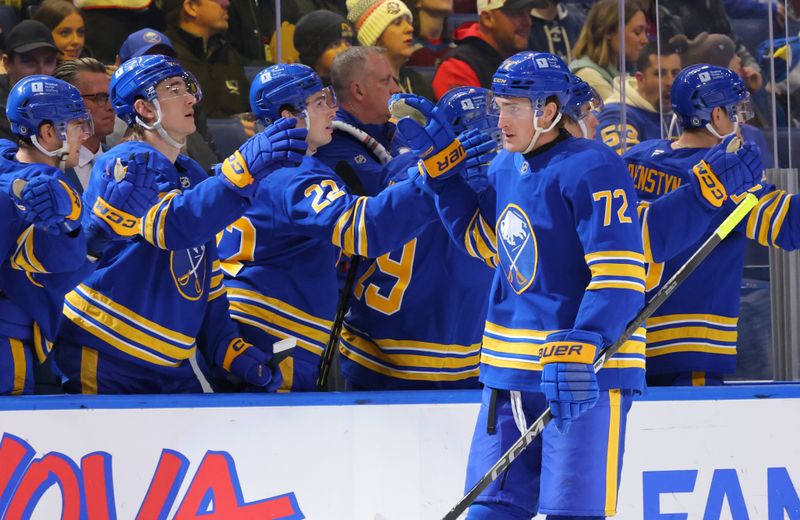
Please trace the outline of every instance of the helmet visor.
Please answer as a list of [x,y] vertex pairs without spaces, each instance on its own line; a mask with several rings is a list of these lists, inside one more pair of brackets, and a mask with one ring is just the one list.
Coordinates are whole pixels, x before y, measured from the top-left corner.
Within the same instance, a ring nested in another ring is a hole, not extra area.
[[202,98],[202,92],[199,83],[195,77],[191,72],[186,71],[181,75],[168,78],[159,82],[156,88],[156,94],[159,101],[165,101],[174,98],[189,96],[193,96],[198,103]]
[[[332,87],[328,86],[319,91],[312,94],[306,99],[305,105],[305,110],[316,111],[327,109],[336,109],[338,106],[338,102],[334,91]],[[298,116],[301,117],[305,117],[305,113],[301,112]]]
[[733,105],[729,108],[729,114],[732,120],[742,124],[754,117],[754,111],[750,97],[749,92],[748,92],[746,97],[740,100],[737,104]]
[[575,120],[581,120],[590,113],[594,113],[595,117],[604,107],[604,103],[602,99],[594,88],[590,87],[589,99],[583,103],[574,111],[575,113],[571,115],[577,119]]
[[507,97],[494,95],[488,107],[487,113],[498,118],[506,118],[532,120],[534,116],[533,106],[530,99],[519,97]]
[[91,115],[87,112],[82,116],[68,121],[62,122],[56,125],[56,129],[60,136],[61,142],[66,142],[69,135],[78,134],[81,141],[86,140],[94,134],[94,127]]

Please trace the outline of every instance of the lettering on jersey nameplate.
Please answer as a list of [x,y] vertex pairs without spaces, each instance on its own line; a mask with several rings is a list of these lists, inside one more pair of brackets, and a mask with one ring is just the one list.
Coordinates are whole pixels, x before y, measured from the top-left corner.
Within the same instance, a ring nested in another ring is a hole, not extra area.
[[680,187],[683,181],[680,177],[640,164],[628,164],[628,169],[634,183],[635,189],[640,192],[646,193],[659,196],[670,192]]
[[185,298],[192,301],[199,300],[205,291],[207,271],[205,245],[178,251],[172,251],[170,254],[170,270],[179,293]]
[[536,274],[538,258],[537,243],[530,221],[526,213],[517,204],[508,204],[498,219],[497,228],[498,253],[501,267],[505,275],[506,280],[517,294],[524,292],[532,283]]

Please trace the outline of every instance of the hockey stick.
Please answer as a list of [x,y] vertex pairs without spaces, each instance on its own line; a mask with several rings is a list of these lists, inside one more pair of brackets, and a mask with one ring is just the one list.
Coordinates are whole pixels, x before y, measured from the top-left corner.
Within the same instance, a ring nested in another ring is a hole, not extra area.
[[[686,279],[711,252],[749,213],[758,202],[757,197],[749,192],[736,208],[717,228],[712,234],[661,288],[644,308],[627,326],[621,337],[613,344],[602,349],[593,365],[596,373],[602,368],[608,358],[618,351],[621,347]],[[545,427],[553,418],[549,406],[527,430],[502,456],[466,495],[444,516],[442,520],[456,520],[500,474],[507,470],[511,463],[541,434]]]
[[[362,257],[354,255],[351,259],[346,276],[344,285],[338,301],[336,313],[329,338],[322,355],[316,386],[316,391],[325,391],[336,348],[343,324],[344,318],[349,306],[349,301]],[[336,172],[348,186],[355,195],[364,195],[366,191],[356,173],[348,163],[341,161],[336,166]]]

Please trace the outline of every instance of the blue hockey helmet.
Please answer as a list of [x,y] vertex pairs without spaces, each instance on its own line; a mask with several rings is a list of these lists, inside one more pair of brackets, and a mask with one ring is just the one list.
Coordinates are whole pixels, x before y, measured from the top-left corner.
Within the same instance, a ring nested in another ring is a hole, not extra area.
[[491,112],[492,92],[485,88],[464,86],[451,89],[437,102],[437,108],[442,112],[456,135],[468,130],[476,129],[494,131],[497,127],[497,116]]
[[279,64],[271,66],[258,73],[251,84],[250,93],[250,104],[253,114],[265,125],[269,125],[279,118],[281,109],[289,107],[299,114],[305,111],[307,97],[321,91],[325,94],[325,101],[330,108],[335,108],[337,102],[333,89],[329,87],[324,87],[321,80],[315,71],[311,67],[301,64]]
[[603,100],[592,86],[577,76],[573,76],[571,84],[569,88],[568,94],[565,98],[562,110],[565,114],[577,122],[581,121],[587,115],[591,112],[603,110],[604,105]]
[[157,105],[158,121],[152,126],[159,127],[161,116],[156,87],[163,81],[170,78],[178,77],[184,81],[185,89],[175,89],[170,93],[162,94],[162,100],[165,96],[172,96],[193,95],[199,103],[202,97],[202,92],[199,84],[193,74],[187,71],[173,58],[162,55],[147,55],[132,58],[124,62],[114,73],[110,83],[110,94],[112,105],[117,115],[129,125],[136,123],[138,117],[133,105],[138,98],[153,102]]
[[[53,124],[59,132],[64,133],[69,122],[78,120],[91,126],[91,117],[85,106],[81,95],[77,88],[66,82],[47,75],[32,75],[24,78],[14,85],[7,99],[6,112],[13,134],[23,137],[36,137],[40,125],[45,122]],[[66,140],[66,136],[62,134],[62,141]],[[92,128],[86,128],[87,132]]]
[[729,69],[706,64],[696,64],[683,69],[674,80],[671,91],[671,103],[676,120],[685,128],[706,128],[716,135],[716,132],[711,125],[711,114],[714,108],[721,107],[736,124],[742,124],[753,115],[750,100],[750,95],[740,77]]
[[562,107],[571,83],[572,76],[563,60],[555,55],[542,52],[524,51],[511,56],[502,63],[493,76],[492,87],[493,92],[496,96],[511,97],[525,97],[530,99],[535,112],[540,112],[544,107],[546,99],[555,96]]

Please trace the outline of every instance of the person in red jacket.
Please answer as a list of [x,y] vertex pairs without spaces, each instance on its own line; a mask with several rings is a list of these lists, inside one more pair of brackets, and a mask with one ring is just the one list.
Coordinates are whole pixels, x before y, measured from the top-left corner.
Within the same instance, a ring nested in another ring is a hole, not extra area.
[[518,52],[528,48],[528,41],[531,25],[530,11],[533,0],[477,0],[477,6],[479,21],[462,25],[454,33],[454,40],[458,45],[443,57],[433,79],[434,97],[438,99],[451,89],[462,86],[491,87],[492,76],[504,59]]

